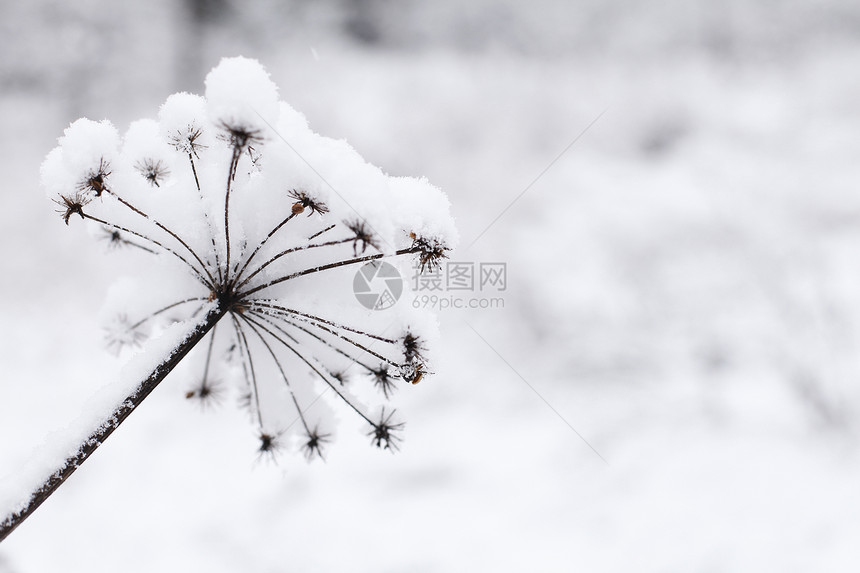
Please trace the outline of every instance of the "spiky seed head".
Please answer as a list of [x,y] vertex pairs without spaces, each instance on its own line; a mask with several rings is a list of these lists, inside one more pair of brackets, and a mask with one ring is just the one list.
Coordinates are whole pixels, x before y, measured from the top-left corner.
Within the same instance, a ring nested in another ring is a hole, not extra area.
[[359,255],[359,246],[361,247],[360,252],[363,254],[369,246],[379,250],[378,244],[372,232],[367,224],[364,221],[357,220],[345,222],[345,225],[354,233],[353,242],[354,255]]
[[312,197],[304,191],[292,190],[288,192],[288,196],[295,200],[292,209],[293,214],[299,214],[307,210],[310,217],[314,213],[323,215],[329,212],[329,208],[322,202]]
[[422,237],[413,232],[409,234],[413,242],[411,248],[417,253],[420,266],[420,272],[424,272],[425,269],[432,271],[439,267],[442,259],[447,258],[447,253],[450,249],[439,239]]

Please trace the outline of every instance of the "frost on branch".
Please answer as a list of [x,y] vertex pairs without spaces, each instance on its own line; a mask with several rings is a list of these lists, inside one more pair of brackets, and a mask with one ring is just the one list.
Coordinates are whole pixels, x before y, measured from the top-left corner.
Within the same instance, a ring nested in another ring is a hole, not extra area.
[[107,345],[117,352],[135,350],[143,339],[164,329],[171,322],[193,320],[215,303],[225,314],[188,358],[198,370],[184,396],[206,408],[218,404],[230,392],[245,399],[259,440],[258,454],[268,457],[287,447],[320,459],[334,435],[333,415],[350,412],[365,422],[374,446],[395,450],[403,427],[394,410],[369,405],[387,399],[402,385],[417,384],[429,374],[428,357],[435,334],[435,321],[404,302],[387,311],[368,311],[353,299],[352,277],[363,264],[385,258],[407,279],[413,268],[434,268],[453,246],[457,237],[445,195],[423,179],[393,178],[363,160],[348,144],[313,134],[302,115],[278,99],[278,89],[256,60],[232,58],[223,60],[207,77],[205,97],[180,92],[169,97],[155,119],[136,120],[122,139],[110,123],[80,119],[68,127],[42,165],[42,182],[65,224],[83,220],[110,248],[110,256],[134,257],[140,275],[111,296]]

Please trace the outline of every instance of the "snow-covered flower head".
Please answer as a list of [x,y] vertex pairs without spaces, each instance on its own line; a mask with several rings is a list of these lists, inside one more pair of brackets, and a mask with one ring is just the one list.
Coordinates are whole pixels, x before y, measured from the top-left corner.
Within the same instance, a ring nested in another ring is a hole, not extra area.
[[331,415],[341,405],[367,421],[373,445],[394,449],[401,424],[390,409],[373,414],[365,403],[379,395],[387,399],[400,382],[419,383],[429,372],[427,355],[436,322],[405,303],[383,312],[367,310],[352,298],[352,277],[362,265],[389,261],[406,273],[410,267],[433,268],[455,244],[456,235],[446,195],[423,179],[393,178],[365,162],[348,144],[313,134],[303,116],[278,99],[278,90],[258,61],[227,57],[206,77],[206,98],[186,93],[173,94],[163,105],[156,120],[134,121],[122,141],[112,124],[81,119],[71,124],[42,165],[42,183],[67,224],[77,217],[94,226],[111,247],[127,247],[128,256],[140,257],[141,276],[135,282],[136,295],[126,286],[111,297],[118,308],[110,324],[112,348],[139,346],[143,334],[156,332],[166,320],[185,320],[214,315],[218,321],[195,352],[202,372],[186,396],[207,404],[224,395],[226,383],[234,379],[255,423],[261,455],[293,442],[309,457],[319,455],[332,436]]

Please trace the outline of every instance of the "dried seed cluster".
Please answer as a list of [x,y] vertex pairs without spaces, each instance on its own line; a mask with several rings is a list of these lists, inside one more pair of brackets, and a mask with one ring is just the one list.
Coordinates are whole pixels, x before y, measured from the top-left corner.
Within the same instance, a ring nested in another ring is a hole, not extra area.
[[[145,207],[121,188],[125,179],[116,180],[111,157],[96,157],[68,190],[59,192],[54,199],[66,225],[75,216],[100,226],[103,238],[111,248],[131,247],[152,255],[172,258],[197,280],[198,290],[133,321],[122,315],[113,329],[109,345],[117,350],[141,343],[144,329],[158,317],[184,311],[186,316],[194,317],[208,305],[217,304],[227,312],[209,334],[199,382],[187,391],[186,397],[208,408],[221,402],[226,392],[221,364],[237,364],[245,388],[241,393],[255,423],[260,456],[273,457],[284,445],[283,431],[269,422],[268,386],[260,383],[263,376],[280,378],[281,392],[292,404],[303,433],[298,446],[307,459],[322,457],[332,434],[322,430],[307,414],[314,402],[296,387],[308,376],[319,381],[369,424],[371,443],[382,449],[396,450],[404,424],[396,420],[395,411],[383,408],[378,416],[371,416],[348,390],[355,371],[361,371],[387,400],[401,381],[417,383],[428,373],[424,340],[407,325],[400,335],[391,336],[322,316],[275,297],[275,287],[301,277],[386,258],[416,256],[421,269],[434,268],[449,250],[444,240],[404,229],[405,248],[383,251],[383,240],[363,217],[337,218],[317,191],[301,188],[283,189],[276,225],[259,240],[232,241],[229,233],[237,227],[231,201],[241,165],[265,175],[266,167],[262,162],[271,134],[262,126],[227,117],[206,127],[196,120],[162,135],[162,144],[183,160],[171,163],[161,157],[141,157],[133,164],[134,172],[155,191],[164,192],[180,178],[193,183],[200,198],[213,192],[201,182],[206,162],[225,156],[221,193],[223,210],[217,214],[201,209],[204,226],[210,233],[204,244],[165,222],[151,206]],[[301,214],[318,228],[298,241],[285,239]],[[99,209],[109,202],[123,214],[119,219],[101,215]],[[302,257],[310,253],[325,262],[302,267]],[[296,261],[297,268],[284,270],[284,261]]]

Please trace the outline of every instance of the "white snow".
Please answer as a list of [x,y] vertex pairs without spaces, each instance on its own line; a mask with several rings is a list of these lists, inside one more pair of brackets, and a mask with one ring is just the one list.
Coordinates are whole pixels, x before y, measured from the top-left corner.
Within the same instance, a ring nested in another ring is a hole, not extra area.
[[[396,40],[387,47],[361,47],[320,33],[294,13],[261,11],[258,22],[278,20],[278,33],[251,44],[239,33],[241,12],[213,26],[198,54],[207,68],[225,54],[246,53],[264,62],[292,107],[281,105],[279,130],[293,146],[306,145],[305,126],[353,145],[368,161],[397,176],[423,174],[449,195],[462,239],[451,260],[508,262],[504,310],[441,313],[431,377],[395,396],[407,429],[401,453],[369,452],[363,422],[343,411],[325,465],[285,456],[278,466],[256,462],[254,428],[229,395],[218,409],[202,412],[182,397],[199,374],[200,353],[190,358],[57,494],[0,547],[0,571],[14,573],[54,570],[158,570],[461,571],[855,571],[857,562],[857,398],[860,271],[857,264],[860,107],[854,4],[830,0],[822,3],[785,2],[777,15],[766,2],[636,4],[631,2],[543,3],[525,13],[514,2],[469,4],[466,27],[451,26],[450,4],[389,5],[384,15]],[[49,429],[72,424],[86,399],[113,381],[119,360],[106,352],[95,315],[115,278],[151,264],[145,253],[106,253],[77,225],[63,226],[36,190],[38,164],[72,116],[61,96],[39,97],[0,96],[0,112],[14,138],[1,138],[8,207],[0,212],[4,270],[0,343],[0,474],[36,457]],[[200,82],[163,88],[177,72],[172,58],[134,68],[138,82],[91,81],[88,114],[121,124],[148,115],[175,89],[201,90]],[[334,204],[337,196],[299,159],[284,153],[268,172],[246,180],[235,198],[249,237],[264,231],[272,213],[255,213],[239,194],[267,190],[266,176],[306,189]],[[312,289],[295,283],[276,294],[310,304],[325,299],[337,315],[349,312],[351,292],[333,279]],[[610,462],[605,465],[464,322],[464,318]],[[605,115],[471,247],[467,246],[603,110]],[[201,174],[215,210],[224,175],[218,169]],[[311,2],[304,9],[334,27],[340,22]],[[96,69],[95,78],[112,77],[125,56]],[[463,42],[434,49],[432,33]],[[44,61],[35,55],[13,59],[21,67]],[[0,485],[3,492],[19,483],[18,475]],[[146,35],[167,34],[168,28],[151,26]],[[416,37],[408,50],[388,49]],[[111,35],[85,34],[92,43]],[[322,219],[302,216],[308,228]]]
[[116,159],[120,141],[118,132],[108,120],[97,122],[82,118],[73,122],[59,139],[59,145],[48,156],[41,168],[42,185],[48,195],[52,199],[61,194],[72,194],[80,183],[88,177],[90,173],[97,169],[102,161],[109,164]]
[[278,90],[263,67],[255,60],[241,57],[224,58],[206,77],[206,97],[209,116],[213,124],[258,130],[268,134],[269,126],[277,123],[279,113]]

